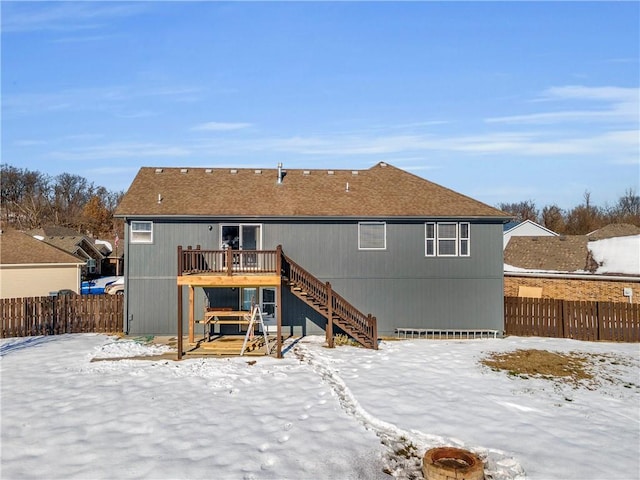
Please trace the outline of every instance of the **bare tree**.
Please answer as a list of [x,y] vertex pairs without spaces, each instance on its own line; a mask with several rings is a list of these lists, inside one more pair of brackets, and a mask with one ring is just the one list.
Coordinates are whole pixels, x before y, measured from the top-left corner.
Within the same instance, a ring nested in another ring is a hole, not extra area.
[[3,222],[8,225],[12,225],[18,228],[27,229],[37,227],[42,224],[43,219],[47,218],[51,211],[50,195],[51,191],[51,185],[49,177],[37,171],[31,171],[27,169],[20,169],[6,165],[2,165],[1,174],[1,196],[3,215],[2,213]]
[[557,233],[565,233],[566,229],[565,219],[565,215],[563,211],[556,204],[550,205],[544,207],[542,211],[542,221],[544,226],[549,229]]
[[538,222],[539,212],[533,200],[524,201],[515,203],[501,203],[497,205],[499,209],[513,216],[517,220],[521,221],[530,220],[534,222]]
[[630,223],[640,226],[640,195],[637,195],[633,188],[630,188],[625,191],[624,195],[620,197],[617,203],[608,213],[611,220],[617,223]]
[[84,178],[80,176],[67,173],[57,175],[54,190],[53,209],[53,220],[55,224],[79,229],[84,233],[83,217],[82,215],[84,206],[86,205],[94,194],[95,187]]
[[601,209],[592,205],[590,199],[590,192],[585,191],[584,196],[584,203],[574,208],[568,212],[566,220],[566,233],[576,235],[584,235],[604,226],[606,219]]

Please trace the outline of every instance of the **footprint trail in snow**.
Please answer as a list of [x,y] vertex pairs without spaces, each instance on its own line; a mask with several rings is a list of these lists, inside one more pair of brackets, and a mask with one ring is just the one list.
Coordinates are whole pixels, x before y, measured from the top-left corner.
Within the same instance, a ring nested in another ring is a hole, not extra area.
[[384,458],[385,472],[397,478],[417,479],[422,478],[422,457],[428,449],[441,446],[453,446],[467,449],[478,455],[485,463],[485,480],[524,480],[526,476],[523,469],[515,459],[502,451],[480,447],[467,447],[461,441],[428,434],[415,430],[408,431],[370,415],[360,404],[337,372],[322,357],[315,355],[313,351],[299,343],[293,350],[297,358],[311,367],[331,389],[345,412],[353,417],[367,429],[374,432],[387,449],[386,459]]

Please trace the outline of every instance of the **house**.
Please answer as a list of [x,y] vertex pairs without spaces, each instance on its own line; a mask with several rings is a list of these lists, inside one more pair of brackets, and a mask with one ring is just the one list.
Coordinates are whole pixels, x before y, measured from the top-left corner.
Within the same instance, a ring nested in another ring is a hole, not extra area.
[[503,228],[504,229],[503,238],[503,249],[507,246],[511,237],[518,236],[540,237],[543,236],[558,236],[558,234],[528,219],[523,221],[512,221],[505,224]]
[[[205,305],[247,310],[253,300],[278,317],[283,329],[300,334],[317,333],[332,325],[358,337],[346,324],[352,321],[370,328],[373,316],[377,335],[392,335],[397,327],[471,330],[484,328],[503,332],[503,271],[502,224],[510,218],[501,211],[383,162],[364,170],[318,170],[187,168],[141,168],[115,213],[125,221],[125,322],[131,334],[176,334],[176,328],[193,327],[191,317],[202,318]],[[341,304],[326,305],[328,291],[334,301],[339,296]],[[361,312],[346,320],[347,312]],[[263,272],[263,276],[251,277],[249,273]],[[189,287],[187,297],[180,287]]]
[[65,227],[52,225],[30,230],[28,233],[36,238],[76,256],[86,262],[83,272],[83,277],[98,277],[107,271],[103,272],[109,264],[108,258],[112,250],[103,243],[97,243],[92,239],[72,229]]
[[48,296],[50,292],[68,289],[79,293],[81,278],[81,272],[85,262],[66,252],[45,242],[40,241],[25,233],[12,229],[3,229],[0,235],[0,298],[10,298]]
[[505,295],[572,300],[583,300],[640,303],[640,227],[622,224],[613,224],[586,235],[577,235],[534,237],[513,237],[505,249]]

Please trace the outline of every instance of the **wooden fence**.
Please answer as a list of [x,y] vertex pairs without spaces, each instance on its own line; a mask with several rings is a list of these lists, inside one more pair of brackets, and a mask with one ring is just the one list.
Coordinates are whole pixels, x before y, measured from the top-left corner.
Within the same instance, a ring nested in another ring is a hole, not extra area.
[[16,298],[0,300],[1,338],[87,332],[106,333],[118,333],[123,331],[123,295],[62,295],[58,296]]
[[505,333],[509,335],[554,337],[596,341],[640,342],[640,304],[621,303],[590,301],[568,301],[564,300],[517,297],[505,297],[504,301],[505,321]]

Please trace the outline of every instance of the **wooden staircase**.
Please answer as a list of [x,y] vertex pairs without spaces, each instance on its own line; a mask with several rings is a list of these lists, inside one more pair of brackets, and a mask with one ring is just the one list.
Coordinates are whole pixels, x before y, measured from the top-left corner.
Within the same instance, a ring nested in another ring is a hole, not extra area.
[[327,319],[327,326],[326,330],[329,347],[333,347],[333,325],[337,326],[345,333],[366,348],[378,349],[376,318],[370,314],[366,316],[333,290],[329,282],[323,283],[288,257],[283,253],[281,262],[283,279],[283,283],[293,294]]

